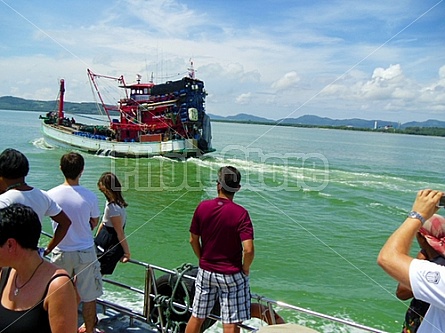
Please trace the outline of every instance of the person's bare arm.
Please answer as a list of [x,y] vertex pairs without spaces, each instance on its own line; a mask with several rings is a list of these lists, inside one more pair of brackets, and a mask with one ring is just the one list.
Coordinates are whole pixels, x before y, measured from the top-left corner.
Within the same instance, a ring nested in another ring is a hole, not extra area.
[[95,236],[96,235],[97,236],[101,230],[103,226],[103,222],[102,224],[103,221],[102,221],[97,228]]
[[201,251],[200,236],[196,235],[197,234],[190,233],[190,243],[194,252],[198,259],[200,259],[201,255]]
[[112,224],[116,232],[117,236],[118,239],[124,251],[124,255],[121,260],[124,263],[128,262],[131,256],[128,243],[125,235],[123,227],[122,218],[119,216],[114,216],[110,218]]
[[249,275],[250,271],[250,267],[254,259],[254,243],[252,239],[250,239],[242,242],[243,248],[243,272],[247,275]]
[[[404,286],[410,286],[409,275],[409,266],[413,259],[409,254],[410,247],[416,234],[421,226],[421,221],[414,218],[407,218],[403,223],[389,238],[380,251],[377,261],[380,266],[392,277]],[[437,210],[437,205],[443,193],[438,191],[428,189],[419,191],[416,198],[412,210],[417,212],[426,220],[430,218]]]
[[99,217],[94,218],[92,217],[91,217],[89,222],[91,227],[91,230],[94,230],[98,224],[99,220]]
[[[412,298],[413,297],[413,293],[410,287],[409,286],[405,286],[399,283],[397,286],[396,292],[396,296],[401,300],[407,300]],[[418,259],[425,260],[427,259],[423,253],[422,251],[419,251],[416,257]]]
[[77,296],[73,282],[67,277],[63,276],[57,278],[51,282],[47,296],[44,301],[44,306],[47,310],[51,329],[51,332],[56,333],[77,332],[78,320],[77,322],[78,312],[77,314],[78,304]]
[[59,223],[58,224],[55,230],[53,237],[48,244],[44,254],[47,255],[56,247],[65,236],[72,222],[71,221],[67,215],[65,214],[63,210],[58,214],[56,215],[51,217],[51,219],[57,223]]

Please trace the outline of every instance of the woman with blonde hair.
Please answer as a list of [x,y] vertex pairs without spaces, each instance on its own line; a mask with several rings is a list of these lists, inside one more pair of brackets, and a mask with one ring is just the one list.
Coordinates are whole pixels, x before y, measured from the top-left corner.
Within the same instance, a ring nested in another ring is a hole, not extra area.
[[116,175],[111,172],[104,172],[101,176],[98,182],[98,188],[105,196],[107,201],[105,207],[101,223],[98,228],[97,234],[95,238],[98,259],[101,264],[101,274],[112,274],[118,261],[125,263],[130,259],[130,252],[128,243],[124,231],[126,223],[126,208],[128,205],[123,198],[121,190],[121,184]]

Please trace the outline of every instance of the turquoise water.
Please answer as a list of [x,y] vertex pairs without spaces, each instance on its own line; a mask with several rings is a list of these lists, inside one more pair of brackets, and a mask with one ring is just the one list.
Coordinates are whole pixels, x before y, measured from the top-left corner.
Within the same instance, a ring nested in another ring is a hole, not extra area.
[[[235,199],[248,209],[254,222],[256,255],[251,274],[252,292],[274,299],[390,332],[399,332],[407,304],[396,299],[394,295],[396,283],[376,265],[376,257],[382,245],[393,230],[400,224],[411,206],[418,189],[430,187],[444,190],[445,138],[347,131],[219,123],[213,123],[213,146],[218,150],[201,160],[191,159],[184,163],[161,158],[141,159],[115,159],[84,154],[86,167],[80,183],[96,192],[102,204],[105,200],[95,186],[102,171],[110,170],[117,173],[126,187],[125,196],[130,205],[128,209],[129,221],[126,230],[133,258],[168,268],[175,268],[185,262],[197,263],[188,241],[188,227],[195,207],[202,200],[216,195],[215,178],[216,171],[220,166],[230,164],[240,169],[243,175],[242,188]],[[13,147],[25,153],[30,161],[31,169],[28,183],[47,190],[63,181],[57,164],[64,150],[48,148],[43,142],[37,112],[0,111],[1,148]],[[136,272],[128,265],[118,265],[114,277],[142,284]],[[312,318],[284,313],[285,320],[297,322],[312,321]],[[337,332],[345,330],[323,323],[313,323],[325,332]],[[416,244],[411,251],[417,252]],[[51,230],[46,222],[45,229]]]

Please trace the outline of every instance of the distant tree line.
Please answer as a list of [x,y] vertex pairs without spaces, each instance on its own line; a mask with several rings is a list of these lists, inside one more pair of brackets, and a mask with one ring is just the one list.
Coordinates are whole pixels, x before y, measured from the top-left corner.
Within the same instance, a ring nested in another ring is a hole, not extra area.
[[419,135],[436,136],[445,137],[445,128],[437,127],[408,127],[402,130],[396,130],[397,133],[409,134],[414,135]]
[[[0,110],[5,110],[36,111],[45,113],[58,110],[58,101],[46,101],[30,100],[9,96],[0,97]],[[68,113],[96,114],[98,114],[97,104],[92,102],[84,102],[78,103],[68,102],[64,102],[64,111]]]
[[[306,124],[291,124],[283,122],[274,121],[230,120],[212,119],[213,122],[230,122],[250,124],[284,126],[308,128],[319,128],[345,130],[376,132],[392,133],[416,135],[433,136],[445,137],[445,128],[441,127],[407,127],[403,129],[398,129],[391,127],[374,129],[349,126],[310,125]],[[45,113],[58,110],[58,101],[46,101],[30,100],[9,96],[0,97],[0,110],[9,110],[32,111]],[[83,102],[79,103],[69,102],[64,102],[64,112],[72,114],[99,114],[97,103],[91,102]]]
[[[32,111],[41,112],[46,114],[48,112],[57,111],[59,106],[57,100],[51,101],[47,101],[29,100],[16,97],[8,96],[0,97],[0,110],[9,110]],[[100,114],[97,103],[93,102],[81,102],[77,103],[73,102],[68,102],[64,101],[64,112],[72,114],[92,114],[96,115]]]
[[253,121],[244,121],[222,120],[211,120],[217,122],[231,122],[251,124],[266,125],[285,126],[289,127],[312,128],[318,128],[331,129],[344,130],[357,131],[374,132],[391,133],[416,135],[445,137],[445,128],[441,127],[408,127],[404,129],[396,129],[392,127],[386,128],[370,129],[372,128],[363,128],[348,126],[339,126],[319,125],[297,124],[288,124],[281,122],[269,121],[271,122]]

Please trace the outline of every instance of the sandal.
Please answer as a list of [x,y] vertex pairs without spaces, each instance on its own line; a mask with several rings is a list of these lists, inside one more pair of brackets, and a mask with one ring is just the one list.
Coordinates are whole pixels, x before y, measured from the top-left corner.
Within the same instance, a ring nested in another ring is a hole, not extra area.
[[[77,332],[80,333],[86,333],[86,329],[85,324],[84,322],[78,329]],[[103,331],[95,327],[93,331],[96,333],[105,333],[105,331]],[[95,326],[97,326],[99,320],[97,316],[96,315]]]
[[[78,328],[78,333],[84,333],[86,332],[86,328],[83,324],[82,326]],[[106,332],[98,328],[94,328],[94,332],[97,333],[106,333]]]
[[86,329],[85,324],[81,324],[83,325],[79,327],[77,331],[79,333],[86,333]]

